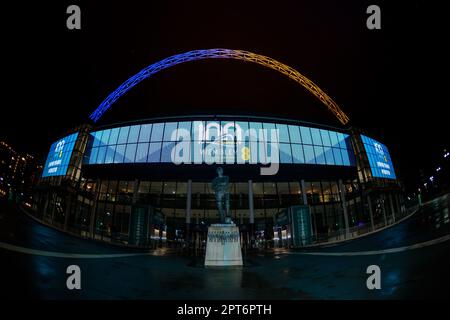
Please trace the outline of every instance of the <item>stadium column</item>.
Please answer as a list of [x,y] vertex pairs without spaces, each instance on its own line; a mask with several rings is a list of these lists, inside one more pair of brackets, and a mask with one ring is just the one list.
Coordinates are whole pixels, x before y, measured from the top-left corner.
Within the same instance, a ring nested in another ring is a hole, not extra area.
[[305,186],[305,182],[302,178],[301,183],[301,189],[303,201],[304,206],[305,205],[307,205],[307,198]]
[[151,244],[152,246],[152,237],[154,233],[154,226],[152,222],[153,220],[154,210],[152,206],[148,206],[147,213],[148,218],[147,225],[147,231],[148,229],[147,236],[147,243]]
[[393,222],[395,222],[396,221],[395,214],[394,206],[392,196],[392,194],[389,195],[390,204],[391,212],[392,212]]
[[371,231],[374,231],[374,221],[372,207],[371,199],[369,194],[367,195],[367,199],[369,210],[369,212],[371,224]]
[[133,191],[132,204],[135,205],[137,203],[138,199],[139,184],[139,180],[135,178],[133,186]]
[[190,227],[191,221],[192,193],[192,181],[190,178],[187,183],[187,188],[186,207],[186,232],[185,236],[186,240],[190,240]]
[[44,210],[43,208],[42,216],[42,220],[44,220],[47,215],[48,206],[49,202],[49,194],[48,191],[45,195]]
[[70,208],[71,210],[72,195],[70,195],[67,197],[67,201],[65,209],[64,229],[65,230],[67,230],[68,226],[69,215],[71,212]]
[[[302,194],[303,202],[304,205],[308,205],[306,191],[305,186],[305,182],[302,178],[301,183],[301,190]],[[314,233],[312,218],[310,218],[311,230],[311,235],[315,234]],[[310,214],[311,216],[311,213]]]
[[383,217],[384,221],[384,225],[387,226],[387,219],[385,205],[385,195],[383,194],[381,195],[382,203],[381,207],[382,209]]
[[91,207],[89,232],[90,232],[92,238],[95,238],[95,229],[96,211],[98,204],[100,193],[100,186],[101,180],[99,179],[96,180],[95,189],[95,201],[93,206]]
[[341,195],[341,201],[343,210],[345,227],[345,238],[348,238],[349,236],[349,224],[348,217],[347,206],[345,198],[345,190],[342,181],[342,179],[340,179],[339,182],[339,187]]
[[248,180],[248,189],[249,209],[249,216],[250,228],[250,232],[251,242],[254,238],[254,211],[253,192],[253,185],[252,180]]

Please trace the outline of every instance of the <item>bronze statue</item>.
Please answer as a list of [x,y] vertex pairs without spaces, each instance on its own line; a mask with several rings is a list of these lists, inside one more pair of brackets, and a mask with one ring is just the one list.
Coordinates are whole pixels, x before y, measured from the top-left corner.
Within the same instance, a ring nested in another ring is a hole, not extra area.
[[216,199],[216,203],[219,213],[220,223],[230,223],[230,210],[229,187],[229,176],[223,176],[223,170],[220,166],[216,170],[218,176],[213,179],[211,183],[212,188],[214,191]]

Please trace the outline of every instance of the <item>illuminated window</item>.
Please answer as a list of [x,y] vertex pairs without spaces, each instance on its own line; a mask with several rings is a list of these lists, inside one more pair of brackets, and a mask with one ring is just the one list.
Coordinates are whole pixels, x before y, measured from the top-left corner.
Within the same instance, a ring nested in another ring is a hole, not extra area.
[[316,128],[310,128],[311,132],[313,144],[317,146],[322,146],[322,140],[320,134],[320,130]]
[[338,139],[337,132],[331,131],[329,131],[330,139],[331,144],[333,148],[339,147],[339,143]]
[[94,138],[93,143],[93,147],[96,147],[100,145],[101,138],[103,131],[98,131],[93,134]]
[[280,143],[280,163],[292,163],[291,145],[287,143]]
[[135,158],[136,151],[137,147],[137,144],[133,143],[135,144],[127,144],[125,154],[124,163],[130,163],[134,162]]
[[140,125],[134,125],[136,126],[131,126],[129,131],[128,140],[127,138],[128,143],[136,143],[138,140],[140,128]]
[[107,164],[113,163],[114,159],[116,146],[114,145],[112,146],[107,146],[106,156],[105,159],[104,163]]
[[335,164],[338,165],[343,165],[343,162],[340,149],[336,148],[332,148],[335,161]]
[[291,145],[292,149],[293,163],[305,163],[305,160],[303,152],[303,148],[301,144],[293,144]]
[[348,153],[348,151],[344,149],[341,149],[341,152],[343,163],[345,166],[349,166],[350,164],[350,159]]
[[121,127],[118,139],[118,144],[123,144],[127,142],[128,135],[129,131],[129,127]]
[[160,162],[161,146],[161,142],[153,143],[154,142],[150,143],[148,154],[148,162],[155,163]]
[[258,147],[258,156],[257,158],[259,163],[268,163],[268,155],[270,151],[271,153],[271,148],[270,144],[268,145],[265,144],[265,142],[261,141],[257,143]]
[[[183,144],[179,143],[175,145],[177,158],[174,160],[178,161],[182,161],[184,162],[186,158],[188,163],[189,162],[193,161],[190,156],[191,155],[190,148]],[[190,145],[193,145],[194,143],[195,142],[190,142]]]
[[165,141],[164,143],[163,141],[161,156],[161,162],[166,163],[171,163],[172,161],[172,156],[171,158],[172,151],[175,147],[176,144],[173,142],[169,142]]
[[147,157],[148,153],[149,145],[148,143],[139,143],[137,147],[136,156],[136,157],[135,161],[140,163],[145,162],[147,162]]
[[164,132],[163,141],[173,141],[177,138],[176,137],[175,135],[173,140],[172,137],[172,135],[176,133],[177,127],[177,122],[168,122],[170,123],[166,123],[165,126]]
[[146,125],[141,125],[141,127],[138,142],[149,142],[150,140],[151,131],[152,127],[152,124],[144,124]]
[[194,121],[192,124],[192,139],[196,141],[203,141],[205,138],[205,125],[203,121]]
[[333,151],[331,147],[324,147],[325,153],[324,151],[325,156],[326,164],[331,165],[335,165],[335,163],[333,155]]
[[331,142],[329,134],[329,131],[327,130],[320,129],[321,139],[322,137],[323,146],[331,146]]
[[212,141],[219,140],[221,132],[221,127],[220,122],[216,121],[209,121],[206,123],[205,134],[205,140],[208,141]]
[[101,164],[103,164],[105,159],[106,152],[106,148],[108,147],[104,146],[102,147],[99,148],[99,149],[97,158],[96,163]]
[[305,144],[313,144],[311,136],[310,128],[304,127],[300,127],[300,129],[302,141]]
[[314,151],[316,158],[316,163],[319,164],[326,164],[326,162],[324,152],[324,148],[321,146],[314,146]]
[[[322,129],[291,125],[261,122],[229,121],[185,121],[180,122],[157,123],[128,126],[98,131],[91,133],[93,139],[88,163],[96,163],[147,162],[172,162],[171,156],[173,145],[165,142],[172,142],[172,134],[178,129],[183,129],[183,137],[177,134],[176,141],[187,140],[191,133],[191,147],[185,160],[201,163],[205,161],[204,153],[207,144],[200,145],[196,142],[204,140],[215,141],[220,137],[222,145],[220,158],[218,149],[216,160],[221,160],[227,163],[266,163],[278,160],[282,163],[297,163],[339,165],[354,165],[355,161],[350,144],[350,135]],[[271,130],[276,129],[278,134],[280,159],[272,159]],[[375,146],[366,144],[367,152],[372,165],[376,164],[372,155],[376,154]],[[255,135],[248,137],[248,129],[252,129]],[[62,155],[64,160],[70,161],[70,155]],[[236,127],[241,129],[242,135],[237,135]],[[66,142],[68,147],[73,147],[67,137]],[[106,146],[110,146],[105,149],[98,149]],[[209,156],[209,160],[214,159]]]
[[256,122],[249,122],[249,129],[253,129],[255,134],[255,136],[250,136],[250,141],[258,141],[259,134],[259,130],[262,129],[262,123]]
[[[177,139],[179,142],[178,138],[180,138],[181,130],[185,130],[190,133],[191,131],[191,126],[192,122],[179,122],[178,125],[178,129],[179,131],[177,135]],[[193,138],[191,135],[191,139]]]
[[109,139],[108,144],[108,145],[112,145],[117,144],[119,134],[120,130],[120,128],[115,128],[111,130]]
[[97,157],[98,153],[98,148],[96,147],[97,148],[92,148],[92,149],[89,160],[89,164],[95,164],[96,162]]
[[203,152],[205,144],[201,141],[193,141],[191,144],[191,158],[192,162],[197,164],[203,162]]
[[151,141],[153,142],[157,142],[162,141],[163,136],[164,124],[165,123],[155,123],[157,124],[153,124],[153,126],[151,136]]
[[248,123],[249,122],[238,122],[240,121],[236,122],[236,126],[238,126],[240,127],[242,131],[242,135],[241,137],[237,137],[237,141],[245,141],[246,132],[247,132],[249,128]]
[[276,126],[279,132],[279,142],[282,143],[288,143],[290,142],[288,129],[287,125],[283,124],[277,124]]
[[298,126],[290,125],[288,127],[289,131],[290,141],[292,143],[296,143],[298,144],[302,142],[300,133],[299,128]]
[[108,144],[110,135],[111,131],[112,130],[104,130],[101,138],[101,143],[99,143],[103,146],[109,145]]
[[[263,123],[263,128],[265,131],[263,140],[266,141],[272,141],[272,130],[276,130],[276,128],[275,124],[271,123]],[[276,136],[278,141],[280,142],[279,132],[277,136]],[[258,139],[260,139],[260,138],[258,135]],[[259,135],[259,133],[257,134]]]
[[340,148],[346,149],[347,147],[345,140],[345,137],[343,133],[339,133],[338,131],[337,135]]

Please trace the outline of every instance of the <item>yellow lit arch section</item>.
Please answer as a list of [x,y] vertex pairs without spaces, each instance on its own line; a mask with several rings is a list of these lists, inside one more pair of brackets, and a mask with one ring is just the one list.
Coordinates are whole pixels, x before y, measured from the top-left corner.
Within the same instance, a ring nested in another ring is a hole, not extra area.
[[315,96],[334,114],[343,125],[349,123],[349,118],[332,99],[313,82],[291,67],[269,57],[243,50],[223,49],[207,49],[205,50],[196,50],[183,53],[168,57],[145,68],[130,78],[122,84],[104,100],[94,112],[89,116],[94,122],[98,121],[105,111],[109,109],[113,103],[129,90],[143,80],[162,70],[184,62],[208,59],[233,59],[255,63],[280,72],[301,85]]

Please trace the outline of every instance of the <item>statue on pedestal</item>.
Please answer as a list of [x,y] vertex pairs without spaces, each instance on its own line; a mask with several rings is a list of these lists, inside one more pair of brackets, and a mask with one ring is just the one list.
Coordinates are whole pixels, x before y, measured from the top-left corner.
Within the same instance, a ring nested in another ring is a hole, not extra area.
[[221,224],[227,223],[231,223],[230,210],[229,187],[229,176],[223,176],[223,170],[220,166],[216,170],[218,176],[213,179],[211,183],[212,188],[214,191],[216,199],[216,204],[219,212],[220,222]]
[[211,186],[214,191],[216,199],[216,203],[220,218],[220,224],[213,224],[208,227],[208,233],[206,245],[205,264],[206,267],[223,266],[243,266],[242,253],[240,243],[240,237],[239,228],[231,221],[230,210],[229,187],[229,177],[223,175],[223,169],[219,166],[216,170],[218,176],[213,179],[211,183]]

